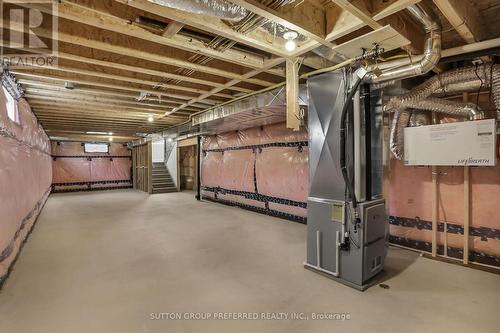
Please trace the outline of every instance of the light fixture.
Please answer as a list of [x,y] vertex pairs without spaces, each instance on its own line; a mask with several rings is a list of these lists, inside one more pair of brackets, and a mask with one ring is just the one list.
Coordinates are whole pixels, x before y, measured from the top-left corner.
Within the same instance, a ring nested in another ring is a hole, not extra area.
[[289,30],[291,31],[288,31],[283,34],[283,38],[288,41],[285,44],[285,49],[290,52],[294,51],[295,50],[297,45],[295,40],[298,36],[298,33],[295,31]]
[[[86,134],[95,135],[104,135],[108,134],[107,132],[103,132],[91,131],[87,131]],[[113,135],[111,134],[113,133],[109,134],[109,135]]]
[[112,136],[113,134],[113,132],[108,132],[108,135]]
[[113,137],[109,137],[108,141],[109,139],[109,142],[111,142],[113,141]]
[[168,138],[167,140],[168,142],[172,142],[174,140],[172,138]]
[[151,122],[155,121],[154,120],[154,117],[151,115],[148,116],[148,121]]
[[70,81],[65,81],[64,83],[64,87],[69,90],[71,90],[75,89],[75,83]]

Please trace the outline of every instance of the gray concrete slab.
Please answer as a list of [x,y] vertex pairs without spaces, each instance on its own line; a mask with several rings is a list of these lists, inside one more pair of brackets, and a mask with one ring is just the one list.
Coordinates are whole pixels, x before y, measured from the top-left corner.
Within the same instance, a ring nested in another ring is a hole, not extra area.
[[[51,196],[0,295],[0,332],[18,333],[91,332],[332,332],[497,332],[500,325],[500,276],[423,258],[414,252],[391,248],[387,262],[387,275],[383,282],[389,285],[390,290],[375,286],[363,293],[349,288],[303,268],[302,264],[305,258],[305,226],[295,223],[213,203],[195,201],[193,193],[177,193],[149,195],[131,190],[61,194]],[[221,313],[235,313],[304,313],[310,320],[150,320],[151,313]],[[312,320],[312,313],[348,313],[350,320]]]

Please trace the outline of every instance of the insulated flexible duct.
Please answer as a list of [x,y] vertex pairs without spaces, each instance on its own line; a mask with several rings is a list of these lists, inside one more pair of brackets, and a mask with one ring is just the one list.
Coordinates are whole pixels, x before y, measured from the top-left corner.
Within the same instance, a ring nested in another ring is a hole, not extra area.
[[[412,103],[407,103],[399,108],[396,109],[390,132],[390,150],[396,158],[402,160],[404,157],[404,128],[413,125],[422,126],[423,124],[417,125],[415,117],[419,117],[419,123],[422,123],[422,116],[417,116],[417,113],[409,111],[409,108],[429,112],[435,112],[455,116],[464,117],[470,120],[484,119],[484,115],[477,105],[470,103],[462,103],[453,101],[434,98],[430,98]],[[414,117],[413,124],[411,122],[411,117]]]
[[[395,108],[399,108],[405,105],[409,105],[426,98],[434,94],[439,94],[456,93],[471,90],[475,88],[479,89],[482,81],[484,88],[490,84],[492,74],[499,79],[495,87],[493,83],[493,90],[498,90],[500,82],[500,65],[482,64],[484,65],[465,67],[452,70],[434,76],[405,94],[391,98],[389,102],[384,106],[387,111]],[[495,103],[498,109],[500,106]]]
[[391,125],[390,136],[390,150],[397,159],[404,160],[404,128],[408,126],[412,112],[406,109],[397,109],[394,114],[394,117]]
[[[435,76],[408,92],[399,96],[392,97],[384,107],[385,111],[396,111],[410,108],[464,117],[470,120],[483,119],[484,115],[477,105],[470,103],[463,103],[433,98],[429,97],[433,95],[454,94],[469,91],[477,91],[482,87],[486,88],[490,86],[492,93],[492,99],[496,109],[496,118],[500,121],[500,65],[496,64],[482,64],[482,65],[466,67],[455,69]],[[403,133],[403,128],[395,127],[395,125],[407,127],[407,123],[394,121],[391,128],[391,150],[396,158],[402,159],[404,150]]]
[[416,110],[412,112],[411,117],[409,123],[409,127],[412,127],[425,126],[430,124],[428,112],[418,111]]
[[248,11],[240,6],[224,0],[148,0],[148,1],[167,7],[197,14],[202,14],[221,18],[222,19],[233,21],[238,21],[244,18],[248,13]]
[[470,103],[463,103],[449,100],[445,100],[436,98],[430,98],[422,100],[412,103],[407,103],[400,106],[406,108],[411,108],[419,110],[434,112],[446,114],[454,116],[464,117],[470,120],[474,120],[483,119],[484,115],[477,105]]

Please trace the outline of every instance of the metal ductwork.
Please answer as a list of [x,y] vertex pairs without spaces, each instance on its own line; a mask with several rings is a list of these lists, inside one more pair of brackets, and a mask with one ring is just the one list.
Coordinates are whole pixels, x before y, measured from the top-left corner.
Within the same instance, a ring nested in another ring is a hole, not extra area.
[[454,101],[435,98],[428,98],[415,103],[410,106],[414,109],[433,112],[445,114],[453,116],[463,117],[469,120],[479,120],[484,118],[484,114],[480,108],[473,103],[463,103]]
[[404,160],[404,128],[409,126],[411,127],[428,125],[429,123],[427,115],[418,111],[435,112],[453,116],[464,117],[470,120],[478,120],[484,118],[484,114],[478,106],[472,103],[462,103],[453,101],[434,98],[429,98],[413,103],[409,106],[395,109],[394,117],[391,125],[390,136],[390,150],[397,159]]
[[460,68],[436,75],[408,92],[398,96],[392,97],[384,106],[385,111],[396,112],[391,127],[391,140],[390,144],[391,150],[395,157],[399,159],[403,159],[404,151],[404,127],[410,125],[411,109],[435,112],[456,116],[463,117],[469,120],[484,119],[484,113],[477,105],[470,103],[462,103],[430,97],[433,96],[440,96],[480,90],[482,88],[490,88],[492,93],[491,96],[496,109],[496,118],[500,122],[500,65],[488,63],[479,65]]
[[409,58],[403,61],[397,60],[393,62],[388,62],[384,64],[388,69],[383,70],[381,74],[377,76],[373,71],[364,78],[372,83],[378,83],[393,80],[398,80],[425,74],[434,68],[441,58],[441,26],[434,14],[431,10],[418,3],[407,8],[408,12],[418,21],[422,24],[427,34],[423,56],[420,60],[414,63]]
[[202,14],[221,18],[222,19],[233,21],[238,21],[244,18],[248,13],[248,11],[240,6],[224,0],[147,0],[149,1],[166,7],[197,14]]

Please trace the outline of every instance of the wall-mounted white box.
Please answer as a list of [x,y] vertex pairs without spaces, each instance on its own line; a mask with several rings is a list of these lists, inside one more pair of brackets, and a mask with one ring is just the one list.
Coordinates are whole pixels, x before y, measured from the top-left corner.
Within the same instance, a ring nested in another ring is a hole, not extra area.
[[404,128],[405,164],[408,165],[462,166],[492,166],[496,165],[496,121],[493,119],[486,120],[459,122],[417,127]]

